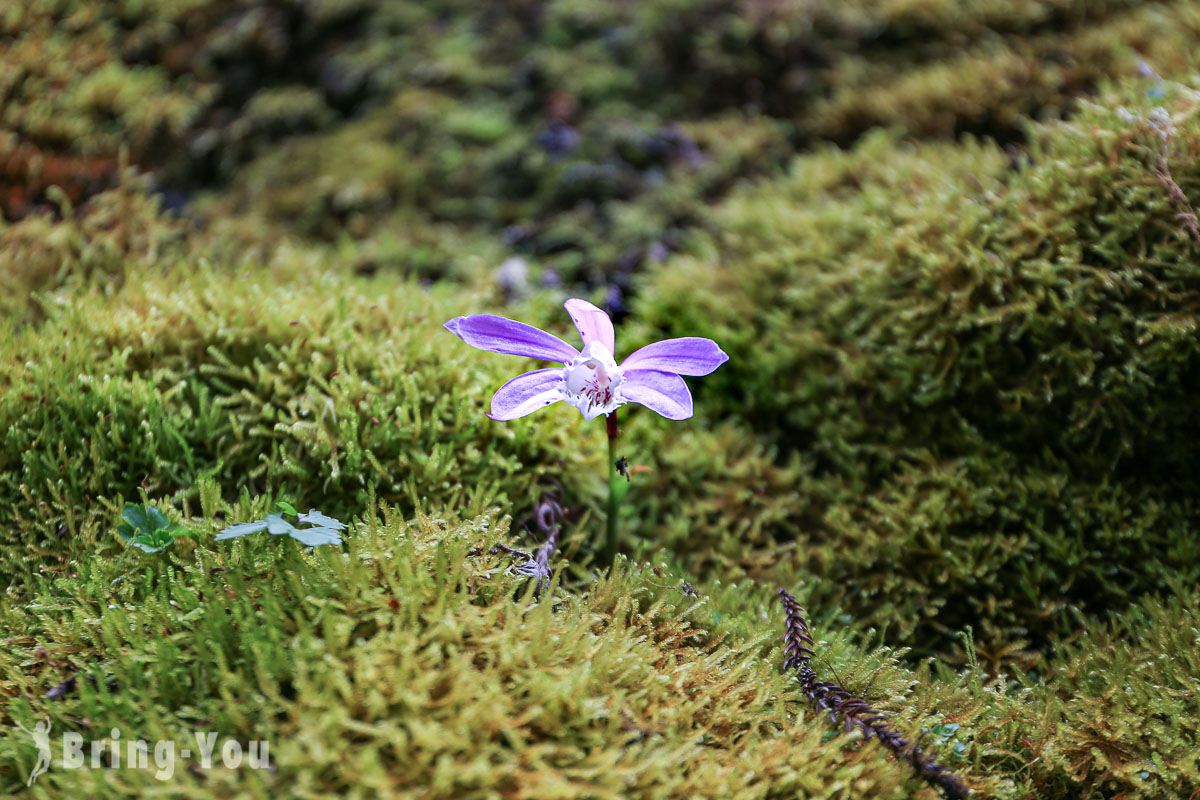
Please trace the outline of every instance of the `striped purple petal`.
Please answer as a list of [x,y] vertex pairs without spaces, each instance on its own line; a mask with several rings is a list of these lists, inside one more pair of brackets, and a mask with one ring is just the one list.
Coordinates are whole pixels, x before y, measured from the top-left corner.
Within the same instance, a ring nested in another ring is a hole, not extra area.
[[623,372],[625,380],[621,388],[621,394],[626,400],[638,403],[669,419],[676,420],[689,419],[693,414],[693,401],[687,385],[679,375],[673,373],[654,370],[634,369]]
[[563,303],[575,324],[581,336],[585,346],[592,341],[596,341],[603,345],[611,355],[615,350],[615,336],[613,326],[608,314],[590,302],[580,299],[570,299]]
[[648,345],[636,351],[626,358],[621,365],[623,370],[653,370],[684,375],[700,376],[710,374],[728,359],[728,355],[724,353],[716,343],[709,339],[698,337],[686,337],[659,341]]
[[445,327],[469,345],[486,351],[521,356],[559,363],[567,363],[579,355],[578,351],[559,338],[527,324],[490,314],[479,314],[455,318],[445,323]]
[[549,368],[521,374],[504,384],[492,397],[491,412],[486,416],[497,421],[507,421],[520,418],[563,399],[559,389],[562,382],[562,368]]

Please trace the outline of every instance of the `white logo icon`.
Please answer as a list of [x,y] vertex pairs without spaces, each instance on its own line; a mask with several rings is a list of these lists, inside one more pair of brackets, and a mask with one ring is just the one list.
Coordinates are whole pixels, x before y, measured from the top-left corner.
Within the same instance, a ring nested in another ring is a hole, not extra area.
[[35,724],[35,729],[31,731],[18,722],[17,726],[31,736],[39,752],[38,760],[27,782],[27,786],[31,786],[36,779],[49,770],[51,758],[51,750],[50,737],[51,723],[48,716]]

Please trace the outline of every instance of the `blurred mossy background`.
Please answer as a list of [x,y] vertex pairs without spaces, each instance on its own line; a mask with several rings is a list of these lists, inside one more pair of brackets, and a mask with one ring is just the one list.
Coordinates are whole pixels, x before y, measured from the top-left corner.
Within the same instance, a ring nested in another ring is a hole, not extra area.
[[[330,797],[934,797],[905,767],[814,713],[779,666],[782,623],[771,590],[787,585],[809,606],[820,645],[814,669],[868,698],[985,796],[1020,798],[1189,798],[1200,790],[1200,226],[1200,3],[1103,0],[645,0],[635,3],[431,0],[17,0],[0,8],[0,597],[0,794],[22,793],[38,753],[15,725],[50,715],[56,732],[188,740],[194,728],[271,742],[276,771],[182,769],[167,783],[139,770],[50,770],[28,796]],[[618,319],[618,356],[662,336],[711,336],[732,356],[715,375],[691,382],[698,414],[683,424],[623,409],[624,451],[637,471],[624,519],[631,558],[609,575],[587,562],[602,519],[604,432],[561,406],[503,425],[482,416],[492,391],[525,364],[469,349],[439,327],[452,316],[491,310],[575,339],[562,299],[593,299]],[[525,523],[547,492],[570,507],[565,552],[576,564],[537,607],[492,545],[537,546]],[[212,532],[266,511],[277,497],[358,521],[343,552],[265,540],[213,543]],[[145,499],[199,534],[161,557],[126,549],[114,532],[122,504]]]

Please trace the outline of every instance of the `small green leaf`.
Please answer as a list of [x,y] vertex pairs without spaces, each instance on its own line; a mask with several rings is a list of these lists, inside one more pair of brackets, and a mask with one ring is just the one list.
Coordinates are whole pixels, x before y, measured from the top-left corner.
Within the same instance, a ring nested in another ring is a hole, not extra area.
[[156,529],[150,523],[148,518],[146,509],[139,505],[131,504],[126,504],[122,514],[122,518],[131,530],[144,532]]
[[287,502],[281,500],[276,502],[276,507],[284,513],[294,516],[298,516],[298,513],[294,506]]
[[129,545],[150,553],[160,552],[172,544],[176,535],[190,535],[177,524],[169,520],[158,507],[148,505],[126,504],[122,514],[122,519],[117,528],[118,535]]
[[147,526],[149,531],[152,532],[164,529],[170,529],[174,526],[169,519],[155,506],[148,506],[146,509]]
[[303,529],[294,529],[289,533],[294,539],[308,546],[313,546],[333,544],[340,544],[342,540],[340,534],[334,529],[323,527],[316,527]]
[[171,544],[171,540],[165,543],[156,544],[148,540],[144,537],[140,537],[130,542],[130,545],[148,553],[155,553],[162,552]]
[[347,527],[345,524],[314,509],[310,509],[308,513],[300,515],[298,521],[302,523],[308,523],[314,525],[338,530],[342,530]]
[[216,535],[215,540],[221,540],[234,538],[247,535],[267,529],[268,525],[267,521],[259,521],[244,523],[239,523],[225,528]]
[[156,531],[150,534],[143,534],[130,541],[130,544],[148,553],[155,553],[163,551],[172,544],[174,540],[174,536],[172,532],[164,528]]

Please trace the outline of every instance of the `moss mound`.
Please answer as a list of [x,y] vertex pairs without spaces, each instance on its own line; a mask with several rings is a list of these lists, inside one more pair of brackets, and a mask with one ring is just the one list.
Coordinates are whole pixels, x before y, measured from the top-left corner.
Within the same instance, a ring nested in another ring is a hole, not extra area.
[[[661,797],[881,795],[935,797],[877,746],[844,734],[832,737],[825,717],[806,711],[794,680],[779,670],[782,621],[769,592],[750,584],[704,586],[696,599],[668,587],[662,569],[622,569],[579,592],[556,583],[540,605],[489,548],[506,538],[506,526],[487,515],[468,520],[366,513],[344,552],[328,549],[307,553],[271,537],[205,544],[146,561],[131,551],[81,560],[79,574],[41,579],[38,604],[0,603],[6,721],[31,726],[48,712],[54,730],[81,730],[85,740],[110,742],[118,729],[124,764],[130,739],[165,740],[196,751],[195,730],[217,734],[219,743],[266,741],[272,769],[234,768],[181,758],[166,779],[163,761],[138,769],[51,769],[33,787],[33,796],[92,793],[127,796],[164,787],[194,797],[243,795],[378,796],[486,797],[499,790],[519,795],[552,791],[563,797],[634,794]],[[1045,683],[991,684],[976,667],[958,675],[905,670],[892,650],[866,646],[828,620],[815,626],[824,671],[882,708],[905,734],[934,731],[933,751],[981,792],[998,797],[1181,793],[1197,785],[1192,685],[1200,674],[1186,630],[1197,621],[1196,597],[1184,594],[1137,610],[1105,632],[1063,650]],[[28,777],[36,756],[24,733],[8,727],[0,742],[0,784],[12,787]],[[201,529],[220,513],[242,520],[264,511],[261,499],[226,507],[210,482],[200,493],[204,518],[183,521]],[[1139,722],[1149,710],[1163,720],[1149,735]]]
[[370,491],[411,509],[415,500],[480,510],[497,502],[528,509],[539,494],[558,484],[577,502],[595,491],[581,476],[598,471],[595,452],[566,443],[590,441],[579,419],[564,417],[549,426],[526,420],[514,426],[493,425],[483,416],[488,386],[497,387],[510,377],[503,359],[483,360],[459,347],[439,326],[462,302],[402,280],[381,278],[365,286],[338,274],[321,279],[287,266],[240,275],[232,293],[229,274],[191,262],[176,272],[140,275],[111,300],[66,292],[47,320],[3,341],[0,416],[5,433],[0,450],[0,515],[8,521],[0,556],[7,572],[21,575],[53,553],[64,565],[84,557],[97,540],[96,524],[139,493],[194,501],[201,476],[254,492],[286,493],[301,504],[320,504],[339,513],[361,507]]
[[[506,531],[489,516],[462,522],[420,516],[410,521],[368,515],[348,554],[326,550],[309,557],[266,537],[215,550],[202,546],[177,564],[139,565],[94,558],[83,573],[39,587],[72,611],[45,616],[30,609],[4,608],[5,671],[24,676],[4,688],[29,693],[70,665],[79,670],[78,686],[53,708],[56,727],[83,713],[107,735],[112,727],[189,744],[194,725],[242,741],[267,739],[276,770],[243,772],[220,768],[179,770],[171,790],[208,798],[236,790],[254,794],[396,796],[418,792],[453,798],[552,791],[565,797],[648,792],[659,796],[709,795],[820,786],[823,780],[850,781],[894,797],[905,797],[909,776],[880,758],[868,775],[844,762],[838,750],[822,746],[822,728],[802,725],[784,676],[772,667],[761,643],[734,650],[701,624],[704,604],[650,586],[644,575],[621,572],[579,597],[554,590],[554,600],[533,605],[528,592],[488,550]],[[110,791],[120,779],[123,794],[161,785],[150,770],[54,770],[37,785],[38,792]],[[20,732],[0,744],[5,773],[29,770]],[[891,684],[902,684],[902,672],[885,653],[872,656]],[[27,721],[33,708],[22,699],[7,709],[14,719]],[[741,758],[761,764],[764,771],[738,769]],[[204,496],[207,516],[219,511],[211,494]],[[254,514],[251,504],[241,504],[230,515]],[[685,774],[677,769],[681,759],[693,765]]]
[[0,30],[15,43],[1,55],[5,108],[0,123],[0,208],[11,218],[51,204],[54,185],[77,204],[119,181],[121,153],[154,175],[168,205],[213,217],[248,217],[253,240],[267,227],[328,241],[344,236],[375,243],[359,260],[364,269],[388,268],[432,278],[456,277],[457,249],[430,240],[426,228],[444,225],[458,237],[486,232],[558,281],[629,290],[630,272],[679,247],[706,203],[749,175],[775,174],[792,154],[826,140],[847,145],[878,125],[898,126],[921,138],[972,132],[1019,142],[1023,118],[1066,114],[1102,81],[1148,69],[1171,75],[1192,67],[1200,20],[1190,2],[997,1],[960,6],[937,0],[828,4],[758,4],[738,0],[662,1],[599,8],[572,0],[484,7],[452,1],[382,3],[295,0],[231,5],[210,0],[97,4],[67,0],[15,4],[0,16]]
[[[1198,491],[1196,387],[1200,385],[1200,350],[1196,343],[1200,241],[1186,197],[1200,197],[1200,109],[1194,91],[1147,81],[1063,123],[1031,129],[1030,153],[1013,165],[992,145],[908,147],[876,135],[852,151],[801,158],[787,180],[766,182],[738,193],[712,215],[717,237],[695,257],[675,259],[647,280],[639,309],[645,322],[666,333],[700,332],[727,345],[730,366],[700,387],[708,413],[738,419],[773,443],[795,484],[792,503],[772,522],[768,536],[798,543],[794,559],[826,575],[854,610],[910,628],[917,623],[953,630],[981,618],[1019,638],[1051,633],[1056,610],[1076,603],[1092,609],[1117,608],[1172,575],[1195,577],[1200,566],[1192,540]],[[697,539],[710,527],[692,524]]]

